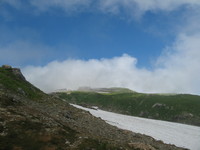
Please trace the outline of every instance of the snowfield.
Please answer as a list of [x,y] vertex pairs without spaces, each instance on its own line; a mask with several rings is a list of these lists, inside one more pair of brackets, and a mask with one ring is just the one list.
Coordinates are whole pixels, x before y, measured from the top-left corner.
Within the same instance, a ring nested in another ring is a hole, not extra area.
[[164,143],[173,144],[179,147],[182,147],[187,148],[191,150],[200,150],[200,127],[181,124],[164,121],[155,120],[151,119],[147,119],[136,117],[119,114],[114,113],[101,110],[97,109],[97,110],[85,108],[77,105],[71,104],[72,105],[78,108],[88,111],[93,115],[97,117],[99,117],[106,121],[106,122],[119,128],[129,130],[138,133],[144,134],[152,137],[158,140],[162,140]]

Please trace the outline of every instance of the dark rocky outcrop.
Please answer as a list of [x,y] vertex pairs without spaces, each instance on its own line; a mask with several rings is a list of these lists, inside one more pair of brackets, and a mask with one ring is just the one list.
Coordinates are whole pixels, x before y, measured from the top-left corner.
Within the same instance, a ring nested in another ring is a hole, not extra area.
[[15,76],[22,80],[26,80],[24,76],[22,74],[20,69],[18,68],[13,68],[12,71]]

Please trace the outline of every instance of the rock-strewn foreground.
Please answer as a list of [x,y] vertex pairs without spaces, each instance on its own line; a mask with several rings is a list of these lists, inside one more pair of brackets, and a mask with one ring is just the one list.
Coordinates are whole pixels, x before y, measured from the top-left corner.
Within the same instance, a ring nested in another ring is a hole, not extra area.
[[67,103],[56,97],[50,96],[44,93],[26,81],[19,69],[18,69],[5,66],[0,68],[0,150],[107,150],[123,150],[127,149],[148,150],[153,150],[157,149],[164,150],[180,150],[183,148],[178,148],[172,145],[165,144],[161,141],[157,141],[150,137],[143,135],[130,132],[131,131],[122,130],[107,124],[102,120],[93,116],[88,112],[75,108]]

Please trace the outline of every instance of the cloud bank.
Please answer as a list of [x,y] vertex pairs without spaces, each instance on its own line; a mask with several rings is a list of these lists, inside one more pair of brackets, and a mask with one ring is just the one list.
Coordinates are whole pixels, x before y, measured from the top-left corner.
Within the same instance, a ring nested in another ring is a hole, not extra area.
[[180,35],[177,39],[173,46],[167,49],[165,53],[160,57],[157,62],[157,66],[152,70],[142,69],[137,67],[137,59],[133,57],[126,54],[119,57],[115,57],[110,59],[104,59],[106,58],[99,59],[83,60],[69,59],[62,62],[54,61],[43,67],[38,67],[30,66],[23,69],[23,72],[28,80],[46,92],[50,92],[59,89],[65,88],[72,89],[76,89],[83,86],[98,87],[126,87],[136,91],[143,92],[150,92],[173,93],[187,93],[200,94],[200,80],[199,76],[200,72],[200,64],[199,60],[200,56],[200,45],[199,41],[200,37],[200,34],[196,35],[189,36],[185,35]]

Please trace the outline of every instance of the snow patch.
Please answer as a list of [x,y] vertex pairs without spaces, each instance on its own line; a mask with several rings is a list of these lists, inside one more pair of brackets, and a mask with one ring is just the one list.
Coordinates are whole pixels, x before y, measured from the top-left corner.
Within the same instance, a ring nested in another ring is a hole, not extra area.
[[175,123],[164,121],[149,119],[142,118],[130,116],[119,114],[114,113],[101,110],[98,109],[96,110],[82,107],[82,106],[71,104],[75,107],[88,111],[93,115],[97,117],[99,117],[106,121],[106,122],[119,128],[129,130],[138,133],[144,134],[152,137],[158,140],[162,140],[164,142],[168,144],[173,144],[179,147],[182,147],[187,148],[193,150],[200,150],[200,127]]

